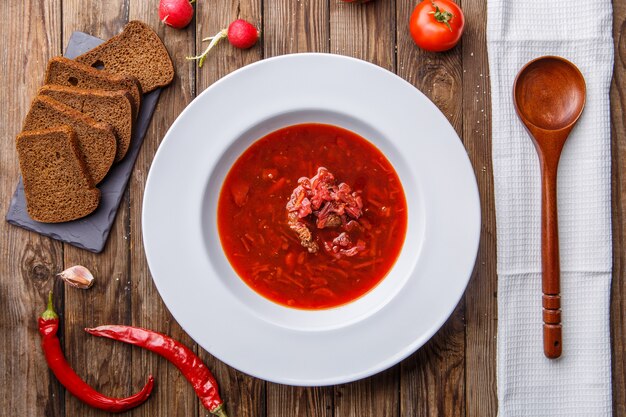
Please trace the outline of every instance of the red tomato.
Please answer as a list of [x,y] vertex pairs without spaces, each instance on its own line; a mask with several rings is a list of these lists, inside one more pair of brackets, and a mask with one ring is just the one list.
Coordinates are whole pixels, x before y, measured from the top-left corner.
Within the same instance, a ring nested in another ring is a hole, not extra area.
[[437,52],[449,50],[457,44],[460,39],[464,29],[464,16],[462,11],[456,4],[449,0],[422,0],[415,8],[410,18],[409,27],[411,35],[415,43],[421,48],[425,50]]

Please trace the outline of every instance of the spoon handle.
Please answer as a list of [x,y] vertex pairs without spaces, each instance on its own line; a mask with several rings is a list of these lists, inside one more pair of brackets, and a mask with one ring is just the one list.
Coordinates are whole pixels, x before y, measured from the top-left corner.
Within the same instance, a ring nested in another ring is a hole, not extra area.
[[542,178],[542,282],[543,295],[542,299],[543,311],[543,331],[544,353],[547,358],[558,358],[562,351],[562,334],[560,300],[560,266],[557,209],[557,177],[558,157],[541,160]]

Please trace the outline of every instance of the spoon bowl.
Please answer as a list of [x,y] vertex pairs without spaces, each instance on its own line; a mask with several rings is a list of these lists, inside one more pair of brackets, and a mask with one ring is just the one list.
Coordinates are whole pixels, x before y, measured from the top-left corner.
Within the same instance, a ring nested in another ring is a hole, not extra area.
[[562,334],[560,300],[560,270],[557,207],[557,173],[560,156],[566,140],[582,113],[585,103],[586,88],[584,79],[580,71],[575,65],[561,57],[545,56],[531,61],[522,68],[515,79],[513,90],[514,103],[517,113],[533,140],[540,161],[542,189],[542,218],[541,223],[542,233],[541,250],[542,254],[543,328],[544,354],[549,358],[558,358],[562,352]]
[[585,81],[579,69],[570,62],[562,58],[549,56],[539,58],[528,63],[520,72],[515,80],[514,95],[517,112],[525,123],[529,123],[541,129],[550,130],[558,130],[573,126],[581,115],[585,104]]

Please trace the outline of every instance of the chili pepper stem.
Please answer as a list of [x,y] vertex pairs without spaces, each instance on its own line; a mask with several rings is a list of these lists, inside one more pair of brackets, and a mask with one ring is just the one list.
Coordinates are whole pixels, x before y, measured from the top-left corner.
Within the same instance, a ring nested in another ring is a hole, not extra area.
[[209,45],[204,52],[200,55],[190,57],[186,57],[186,59],[191,60],[199,60],[198,65],[201,68],[207,56],[211,49],[217,45],[222,39],[227,38],[228,34],[227,29],[223,29],[214,36],[202,39],[202,41],[210,41]]
[[224,406],[225,405],[221,404],[219,406],[214,409],[210,411],[211,413],[218,417],[228,417],[224,408]]
[[58,318],[58,316],[55,311],[53,305],[53,293],[54,292],[50,291],[48,297],[47,307],[45,311],[41,314],[41,318],[45,320],[59,319]]

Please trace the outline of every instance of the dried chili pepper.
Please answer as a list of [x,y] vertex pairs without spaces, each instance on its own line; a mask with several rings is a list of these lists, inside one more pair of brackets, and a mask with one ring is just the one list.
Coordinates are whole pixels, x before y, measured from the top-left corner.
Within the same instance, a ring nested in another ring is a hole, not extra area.
[[96,391],[77,375],[64,357],[57,334],[59,323],[58,316],[54,310],[52,300],[52,292],[49,292],[47,308],[38,319],[39,331],[42,336],[42,347],[49,367],[62,385],[72,394],[85,403],[96,408],[111,412],[122,412],[138,406],[147,400],[153,388],[154,380],[150,375],[147,383],[140,392],[125,398],[115,398],[106,396]]
[[192,385],[204,407],[214,414],[219,417],[227,417],[223,402],[220,397],[216,380],[210,371],[195,353],[181,343],[163,334],[142,328],[120,325],[106,325],[93,328],[84,329],[89,333],[96,336],[104,337],[132,344],[144,348],[160,355],[176,366]]

